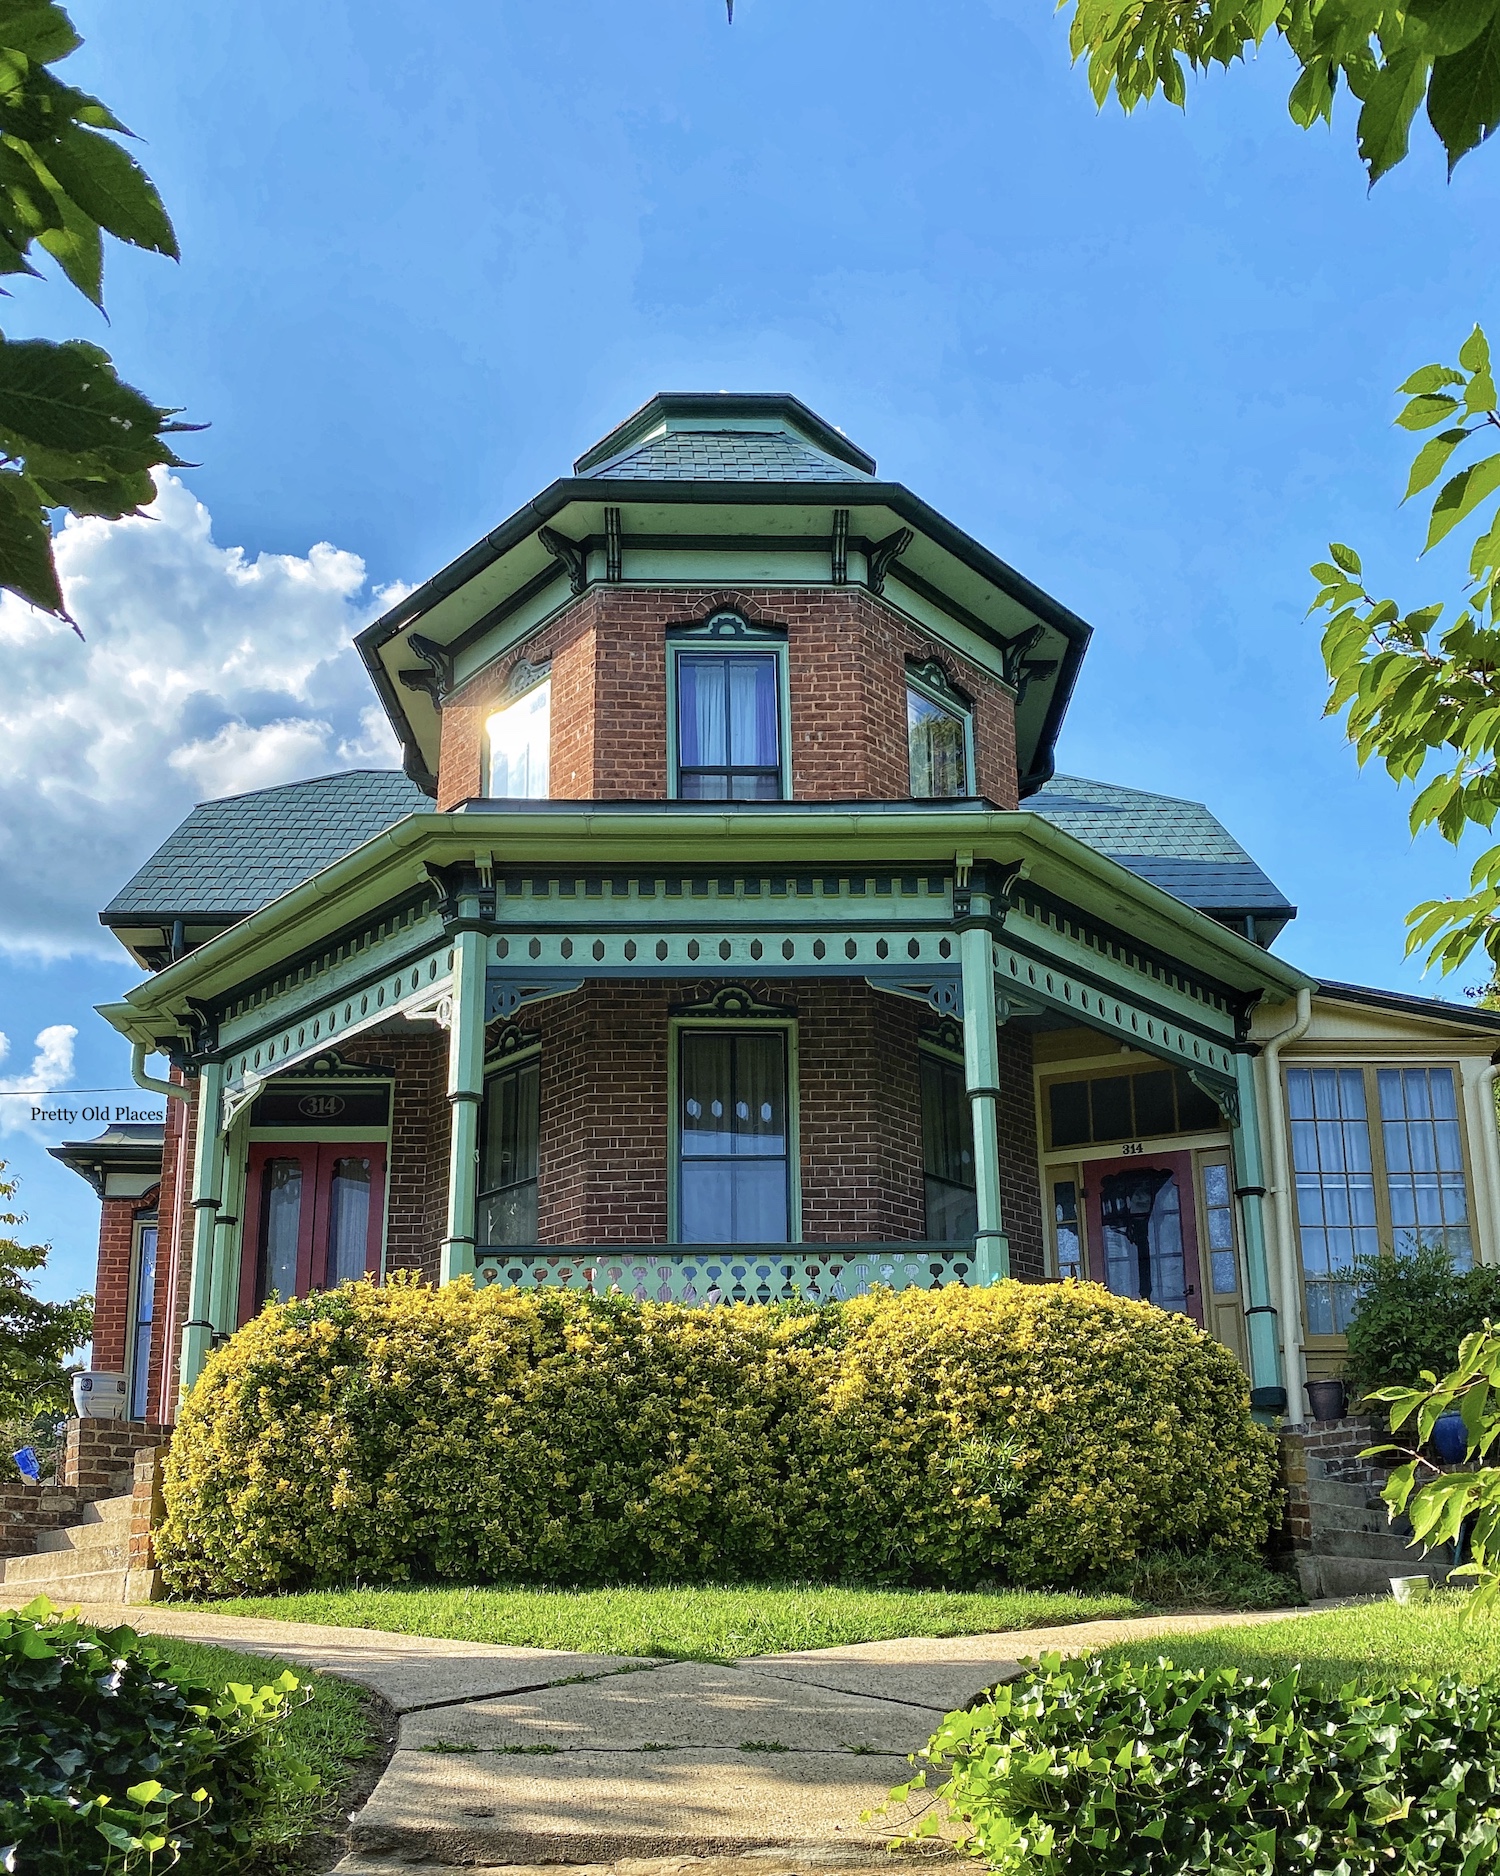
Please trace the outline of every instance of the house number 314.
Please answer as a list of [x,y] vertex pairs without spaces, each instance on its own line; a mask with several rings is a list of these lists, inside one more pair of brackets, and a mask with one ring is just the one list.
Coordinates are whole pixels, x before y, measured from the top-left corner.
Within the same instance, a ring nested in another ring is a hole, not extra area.
[[1123,1156],[1136,1156],[1144,1154],[1144,1144],[1140,1142],[1126,1142],[1120,1149]]

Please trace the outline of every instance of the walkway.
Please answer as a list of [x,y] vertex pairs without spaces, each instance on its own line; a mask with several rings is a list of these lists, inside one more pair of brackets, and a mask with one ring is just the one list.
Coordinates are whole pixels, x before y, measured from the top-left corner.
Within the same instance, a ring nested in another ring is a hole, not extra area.
[[84,1609],[88,1619],[215,1643],[344,1677],[374,1689],[401,1715],[397,1750],[370,1799],[351,1821],[351,1845],[335,1876],[401,1876],[420,1863],[423,1876],[507,1864],[506,1876],[525,1876],[525,1866],[587,1865],[622,1876],[788,1876],[830,1865],[868,1869],[890,1860],[883,1847],[907,1820],[860,1821],[910,1770],[905,1756],[924,1745],[941,1717],[1017,1671],[1017,1657],[1281,1618],[1301,1611],[1149,1618],[955,1638],[885,1641],[749,1659],[725,1666],[564,1653],[147,1607]]

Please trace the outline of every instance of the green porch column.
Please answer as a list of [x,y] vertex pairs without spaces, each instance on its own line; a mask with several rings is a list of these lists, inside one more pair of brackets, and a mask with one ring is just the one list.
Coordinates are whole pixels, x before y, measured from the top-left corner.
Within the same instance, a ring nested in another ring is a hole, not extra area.
[[962,980],[965,1081],[971,1110],[975,1163],[977,1225],[975,1247],[976,1283],[984,1286],[1010,1277],[1008,1243],[1003,1230],[997,1114],[999,1087],[998,1050],[998,1020],[991,927],[991,899],[977,875],[971,886],[968,911],[957,919]]
[[447,1235],[442,1247],[440,1280],[444,1285],[474,1270],[479,1112],[483,1095],[484,1021],[486,989],[485,937],[479,930],[461,930],[455,934],[449,1042],[450,1167]]
[[215,1326],[213,1318],[216,1222],[222,1199],[223,1163],[223,1137],[220,1121],[224,1068],[218,1062],[206,1062],[200,1067],[195,1112],[195,1138],[191,1205],[194,1213],[187,1323],[184,1328],[180,1362],[179,1389],[182,1394],[191,1389],[201,1373],[211,1347]]
[[1257,1103],[1253,1058],[1245,1052],[1234,1057],[1240,1110],[1232,1136],[1232,1151],[1244,1249],[1247,1334],[1253,1405],[1260,1415],[1286,1411],[1286,1397],[1277,1312],[1272,1302],[1263,1201],[1266,1187],[1264,1150]]

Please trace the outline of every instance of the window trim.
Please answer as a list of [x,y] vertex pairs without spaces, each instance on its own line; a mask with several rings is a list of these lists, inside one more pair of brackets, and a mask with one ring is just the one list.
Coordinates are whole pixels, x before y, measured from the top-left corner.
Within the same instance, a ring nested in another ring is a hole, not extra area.
[[[966,1083],[966,1067],[961,1051],[947,1046],[938,1038],[923,1035],[918,1037],[918,1122],[921,1129],[924,1118],[921,1111],[921,1059],[924,1055],[947,1068],[957,1068],[965,1081],[963,1093],[970,1117],[970,1137],[972,1146],[972,1104],[968,1100],[968,1091]],[[925,1211],[925,1191],[928,1175],[925,1160],[925,1145],[919,1149],[920,1170],[923,1183],[924,1209],[924,1232],[928,1229]],[[961,1189],[977,1192],[977,1184]],[[925,1242],[943,1242],[929,1238]],[[975,1168],[977,1180],[977,1160]]]
[[[480,1202],[490,1189],[481,1187],[484,1147],[484,1121],[489,1098],[490,1083],[505,1073],[525,1067],[534,1062],[540,1071],[542,1040],[539,1035],[502,1055],[487,1056],[482,1066],[482,1092],[479,1110],[479,1128],[474,1177],[475,1229],[477,1234],[477,1215]],[[537,1187],[538,1207],[538,1233],[540,1229],[541,1150],[542,1144],[541,1120],[542,1112],[540,1073],[538,1079]],[[501,1192],[507,1188],[494,1188]]]
[[[129,1394],[126,1419],[133,1422],[137,1420],[134,1410],[134,1382],[141,1324],[140,1311],[140,1285],[144,1231],[157,1231],[156,1255],[157,1265],[155,1275],[160,1276],[161,1238],[159,1206],[137,1212],[132,1217],[131,1251],[127,1292],[127,1315],[124,1370]],[[144,1383],[144,1411],[139,1418],[142,1423],[150,1424],[151,1388],[150,1368],[152,1349],[148,1346],[147,1368]],[[151,1340],[154,1344],[156,1326],[155,1285],[153,1280]]]
[[1283,1119],[1290,1186],[1288,1205],[1295,1243],[1303,1345],[1312,1352],[1341,1353],[1348,1344],[1343,1333],[1323,1334],[1311,1331],[1308,1307],[1307,1276],[1296,1196],[1297,1176],[1293,1144],[1289,1076],[1295,1070],[1358,1069],[1363,1078],[1375,1206],[1375,1228],[1380,1256],[1393,1255],[1395,1249],[1382,1118],[1379,1103],[1378,1073],[1382,1070],[1445,1069],[1452,1075],[1471,1243],[1471,1259],[1475,1266],[1483,1262],[1464,1075],[1458,1058],[1397,1057],[1353,1058],[1343,1053],[1285,1058],[1281,1060]]
[[934,659],[920,665],[908,659],[904,667],[905,690],[914,691],[945,711],[961,719],[964,738],[965,795],[961,797],[917,796],[912,792],[910,737],[909,723],[906,728],[908,767],[908,796],[915,800],[973,799],[978,795],[975,754],[975,713],[973,703],[951,683],[945,669]]
[[[668,1019],[667,1125],[668,1141],[667,1237],[670,1246],[680,1246],[681,1183],[682,1155],[678,1113],[680,1082],[680,1035],[687,1030],[709,1030],[759,1033],[771,1028],[781,1030],[786,1036],[787,1118],[788,1245],[802,1244],[802,1221],[798,1023],[796,1017],[763,1017],[675,1016]],[[734,1248],[727,1243],[720,1248],[728,1252]]]
[[[667,799],[681,801],[679,762],[679,662],[682,654],[718,649],[730,656],[739,651],[773,655],[775,661],[780,789],[777,800],[793,800],[791,718],[786,628],[753,624],[732,608],[719,608],[698,624],[668,627],[666,641],[667,716]],[[719,807],[751,806],[755,803],[716,802]]]

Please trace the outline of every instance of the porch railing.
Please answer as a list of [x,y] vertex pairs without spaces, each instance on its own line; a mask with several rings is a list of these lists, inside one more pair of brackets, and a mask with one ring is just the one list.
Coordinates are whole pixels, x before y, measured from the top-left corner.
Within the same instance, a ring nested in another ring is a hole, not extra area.
[[974,1281],[975,1257],[972,1242],[905,1242],[889,1243],[619,1246],[480,1246],[476,1254],[476,1285],[628,1295],[638,1300],[707,1305],[732,1302],[829,1301],[864,1295],[873,1287],[931,1289]]

